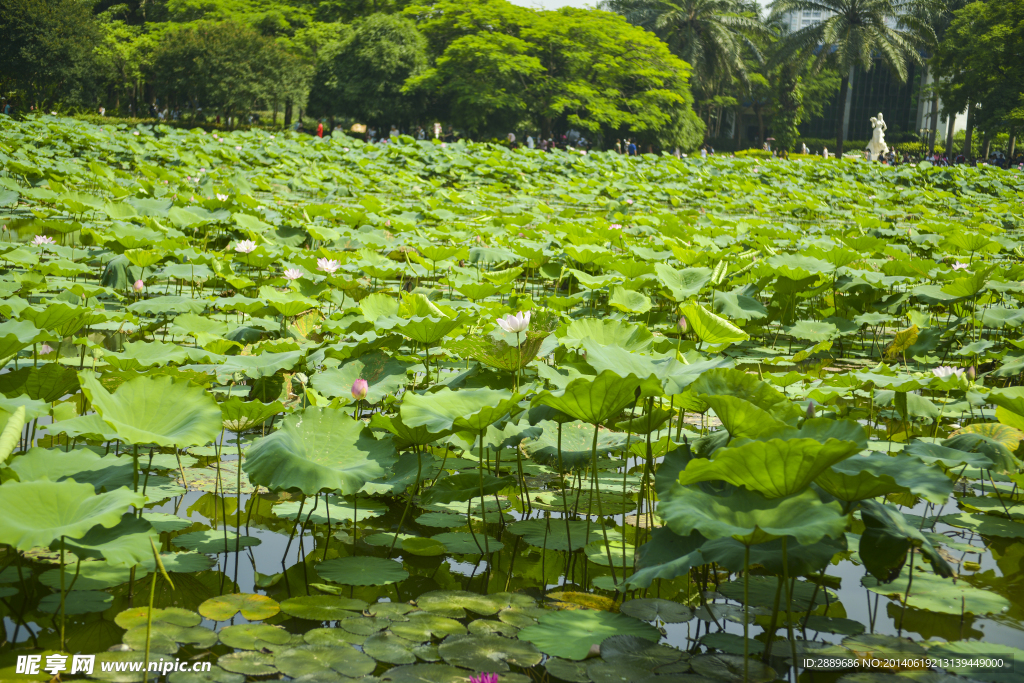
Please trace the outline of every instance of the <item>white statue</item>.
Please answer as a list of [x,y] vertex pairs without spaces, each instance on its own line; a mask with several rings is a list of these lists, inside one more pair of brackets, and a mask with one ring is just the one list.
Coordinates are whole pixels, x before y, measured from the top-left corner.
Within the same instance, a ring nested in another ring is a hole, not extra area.
[[872,160],[877,160],[879,156],[888,154],[889,149],[884,140],[884,133],[887,128],[887,126],[883,119],[882,113],[878,113],[877,117],[871,117],[870,120],[873,129],[872,138],[868,146]]

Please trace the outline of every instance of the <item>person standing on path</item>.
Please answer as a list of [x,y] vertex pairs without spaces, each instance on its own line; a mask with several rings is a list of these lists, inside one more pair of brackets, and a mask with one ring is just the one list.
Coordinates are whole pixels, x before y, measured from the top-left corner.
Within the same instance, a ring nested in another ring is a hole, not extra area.
[[324,127],[322,120],[318,125],[317,130],[317,136],[323,139],[323,135]]

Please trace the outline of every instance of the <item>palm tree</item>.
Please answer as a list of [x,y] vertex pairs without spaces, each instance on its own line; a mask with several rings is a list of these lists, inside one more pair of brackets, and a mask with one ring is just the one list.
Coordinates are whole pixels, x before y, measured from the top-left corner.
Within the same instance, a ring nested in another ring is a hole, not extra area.
[[751,35],[764,33],[765,29],[759,18],[756,4],[739,0],[604,0],[600,8],[622,14],[630,23],[652,31],[668,44],[674,54],[690,64],[693,69],[692,83],[697,93],[696,101],[710,103],[724,84],[730,84],[735,79],[746,81],[747,68],[743,58],[752,52],[760,59],[760,53],[749,39]]
[[838,158],[842,158],[846,103],[849,90],[849,74],[854,67],[870,68],[877,57],[902,81],[906,80],[909,62],[922,63],[920,48],[934,43],[934,30],[922,17],[935,0],[775,0],[771,8],[775,15],[805,10],[818,10],[825,16],[819,23],[804,27],[788,35],[779,56],[787,60],[798,54],[817,52],[819,64],[830,60],[842,75],[839,92],[836,151]]

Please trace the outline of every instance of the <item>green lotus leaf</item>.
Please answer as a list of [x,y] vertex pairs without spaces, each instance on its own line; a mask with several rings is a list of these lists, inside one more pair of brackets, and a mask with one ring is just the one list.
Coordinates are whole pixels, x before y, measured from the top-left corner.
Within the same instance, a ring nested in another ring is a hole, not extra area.
[[249,448],[242,468],[252,483],[272,490],[297,490],[307,495],[314,495],[322,491],[340,490],[345,495],[355,493],[368,481],[384,476],[396,457],[394,447],[389,440],[377,440],[364,424],[337,410],[311,407],[287,416],[281,429],[256,441]]
[[587,665],[584,661],[576,662],[554,657],[549,657],[544,666],[547,673],[555,678],[572,683],[591,683],[591,680],[587,673]]
[[441,432],[433,432],[427,426],[409,427],[403,420],[401,415],[387,416],[380,413],[374,413],[371,417],[370,425],[374,428],[382,428],[394,435],[396,448],[403,449],[413,445],[424,446],[439,440],[451,434],[453,430],[445,430]]
[[758,439],[780,431],[787,426],[786,422],[775,418],[768,412],[758,407],[749,401],[733,396],[718,395],[714,396],[702,395],[699,400],[714,410],[715,414],[721,421],[724,427],[731,437]]
[[285,675],[295,678],[305,675],[321,676],[330,671],[353,677],[363,676],[372,672],[376,666],[375,661],[352,646],[326,646],[305,644],[277,653],[274,659],[274,666]]
[[727,320],[708,311],[701,305],[692,303],[682,307],[681,312],[688,322],[695,335],[703,342],[714,345],[735,343],[749,339],[749,335]]
[[418,660],[412,650],[417,644],[391,633],[381,633],[368,637],[361,647],[365,653],[376,660],[390,664],[413,664]]
[[220,656],[217,661],[219,666],[225,670],[247,676],[265,676],[277,673],[277,669],[273,665],[273,655],[249,651],[247,652],[237,652]]
[[[363,645],[367,639],[367,636],[358,635],[339,628],[321,628],[308,631],[301,637],[306,643],[314,645],[325,645],[338,646],[346,643],[356,645]],[[324,590],[325,584],[311,584],[319,590]],[[330,587],[333,589],[337,589],[337,587]]]
[[367,606],[364,601],[340,596],[315,596],[309,595],[290,598],[281,603],[281,610],[287,614],[304,619],[320,621],[335,621],[345,619],[356,615]]
[[184,671],[172,672],[168,678],[168,683],[243,683],[247,679],[244,675],[228,671],[222,667],[214,665],[207,671]]
[[880,581],[887,582],[897,576],[906,559],[911,548],[917,548],[932,564],[935,571],[944,576],[952,576],[953,570],[920,530],[909,523],[901,512],[895,508],[872,500],[861,501],[862,514],[865,530],[861,536],[859,552],[865,567],[871,575]]
[[395,634],[410,641],[419,642],[424,642],[436,637],[442,638],[449,635],[466,633],[466,627],[458,621],[448,617],[428,612],[416,612],[408,614],[408,621],[402,622],[394,622],[391,627],[391,631]]
[[427,505],[468,501],[474,498],[495,494],[504,489],[515,485],[515,480],[512,476],[498,477],[488,474],[483,475],[482,483],[479,475],[471,473],[461,473],[440,479],[428,490],[422,495],[422,504]]
[[328,560],[317,565],[316,570],[319,575],[326,580],[345,585],[372,586],[386,585],[404,580],[409,574],[400,563],[382,558],[363,556],[359,557],[345,557]]
[[992,463],[991,459],[981,453],[969,453],[962,450],[920,440],[914,440],[905,448],[904,453],[912,456],[926,464],[938,463],[945,467],[949,468],[966,466],[974,468],[988,468]]
[[436,434],[451,430],[469,430],[478,432],[507,415],[517,401],[517,396],[508,391],[487,389],[463,389],[455,391],[445,387],[439,391],[426,394],[406,394],[403,399],[400,415],[405,425],[413,428],[424,426]]
[[[639,671],[669,671],[668,667],[684,659],[684,652],[667,645],[651,643],[649,639],[628,635],[622,635],[609,638],[602,642],[600,648],[601,658],[607,663],[617,666],[627,666]],[[651,606],[646,604],[647,609]]]
[[860,449],[856,442],[831,439],[823,443],[808,437],[762,441],[743,440],[724,448],[717,449],[710,460],[701,458],[692,459],[679,475],[679,483],[685,485],[702,481],[721,480],[759,492],[768,498],[785,497],[805,490],[817,476],[838,462],[851,456]]
[[486,537],[486,542],[483,534],[474,535],[467,532],[449,532],[436,535],[431,539],[442,544],[452,554],[478,554],[499,552],[503,547],[502,542],[490,537]]
[[[73,579],[73,590],[99,590],[114,587],[128,582],[131,577],[131,570],[125,566],[114,566],[106,562],[83,562],[73,569],[68,568],[65,579],[66,583],[70,584]],[[39,576],[40,583],[54,590],[60,590],[61,574],[60,569],[53,569],[45,572]],[[146,576],[147,572],[141,568],[136,571],[136,579],[140,580]]]
[[[983,514],[955,513],[944,515],[940,519],[945,523],[960,528],[970,529],[985,536],[1004,538],[1024,538],[1024,524],[1017,522]],[[1001,507],[996,509],[1001,511]]]
[[649,587],[655,578],[671,579],[688,573],[691,568],[705,563],[701,551],[702,547],[707,541],[699,532],[693,532],[686,536],[681,536],[667,528],[658,528],[653,531],[651,540],[641,546],[636,565],[637,571],[624,582],[629,586],[644,588]]
[[732,396],[748,402],[771,415],[774,419],[791,424],[804,415],[803,411],[783,394],[767,383],[750,374],[737,369],[723,368],[715,368],[703,373],[698,380],[691,384],[688,391],[696,397],[713,396]]
[[450,635],[438,648],[439,655],[449,664],[482,672],[509,672],[509,663],[519,667],[528,668],[538,664],[544,656],[531,643],[495,635],[469,635]]
[[228,531],[210,529],[206,530],[196,531],[173,537],[172,543],[182,548],[204,554],[215,554],[230,553],[261,544],[261,539],[253,536],[240,536],[233,531]]
[[332,524],[343,521],[364,520],[381,516],[388,510],[386,505],[373,499],[360,497],[358,501],[337,496],[331,496],[326,502],[322,500],[312,505],[308,504],[302,505],[297,501],[286,502],[275,505],[273,509],[275,516],[287,519],[295,519],[301,509],[302,519],[318,524],[326,524],[329,519]]
[[[800,545],[794,538],[787,539],[787,555],[788,569],[791,576],[809,575],[820,571],[831,563],[836,554],[847,550],[846,537],[842,535],[834,539],[825,537],[815,543]],[[701,548],[701,552],[706,562],[715,562],[731,571],[742,572],[745,565],[746,547],[734,539],[726,537],[705,542]],[[781,550],[783,539],[777,539],[749,547],[749,566],[760,565],[770,572],[780,576],[784,569]]]
[[820,474],[815,480],[818,485],[838,499],[850,502],[906,491],[923,497],[928,501],[939,504],[946,501],[953,488],[953,481],[936,467],[929,467],[916,458],[905,455],[889,456],[882,453],[872,453],[865,456],[855,456],[834,465]]
[[[65,540],[65,549],[80,558],[102,559],[112,566],[132,567],[152,557],[152,543],[158,543],[160,539],[159,533],[146,520],[137,518],[134,513],[125,513],[118,524],[108,528],[98,524],[78,539]],[[57,540],[50,544],[52,550],[59,551],[61,542]]]
[[108,393],[90,371],[80,374],[82,389],[104,421],[116,431],[119,437],[130,443],[139,444],[154,443],[161,446],[181,448],[206,444],[216,439],[222,428],[220,410],[214,400],[203,390],[183,382],[178,382],[167,376],[151,378],[143,376],[125,383],[113,394]]
[[[184,627],[156,620],[152,625],[152,633],[164,636],[173,643],[191,644],[201,648],[208,648],[216,644],[218,637],[214,631],[198,626]],[[134,649],[145,649],[146,633],[146,625],[140,625],[126,632],[123,642]]]
[[694,672],[703,680],[712,680],[724,683],[766,683],[777,678],[777,674],[772,668],[757,660],[753,659],[744,663],[744,659],[741,655],[721,654],[702,654],[690,660],[690,664]]
[[549,519],[531,519],[513,523],[507,527],[508,532],[522,537],[524,541],[535,547],[561,551],[575,551],[602,537],[600,527],[594,524],[583,521],[575,521],[565,522],[561,520]]
[[382,676],[382,680],[392,683],[469,683],[472,673],[465,670],[442,664],[412,664],[414,665],[399,666],[388,670]]
[[395,328],[402,334],[416,342],[427,345],[435,345],[442,339],[462,326],[464,321],[461,316],[450,318],[443,315],[439,317],[432,316],[422,317],[414,317],[408,320],[401,320],[395,324]]
[[562,344],[569,347],[578,346],[585,339],[601,346],[611,346],[620,348],[628,352],[641,352],[650,348],[654,339],[653,335],[642,325],[630,324],[623,321],[593,318],[576,319],[568,325],[561,339]]
[[[652,622],[657,621],[665,623],[683,623],[689,621],[692,617],[693,611],[688,607],[679,603],[658,598],[631,599],[620,604],[620,612],[640,620]],[[602,656],[607,656],[602,646]]]
[[275,615],[280,611],[281,607],[276,601],[266,596],[253,594],[227,594],[207,600],[200,605],[198,610],[201,615],[215,621],[227,621],[240,612],[242,617],[250,621],[254,621],[266,619]]
[[205,310],[207,305],[204,301],[192,299],[184,296],[161,296],[153,298],[140,300],[128,306],[128,310],[139,314],[155,316],[161,315],[166,316],[188,313],[200,314]]
[[641,385],[641,380],[632,375],[624,378],[609,370],[604,370],[596,378],[584,377],[573,380],[560,392],[543,391],[532,400],[532,405],[546,405],[589,424],[600,424],[616,416],[637,399],[635,392]]
[[845,531],[846,521],[838,503],[822,503],[814,492],[809,489],[787,497],[769,499],[757,492],[738,488],[723,496],[709,494],[696,488],[675,484],[670,488],[668,497],[660,502],[659,513],[675,534],[686,536],[695,530],[710,540],[729,536],[745,544],[752,545],[787,536],[794,536],[799,543],[804,545],[816,542],[824,537],[836,538]]
[[86,448],[81,448],[65,451],[37,448],[33,448],[23,455],[13,458],[9,464],[12,471],[18,475],[18,479],[23,482],[47,479],[51,481],[60,481],[72,479],[79,483],[90,483],[95,487],[97,492],[107,491],[126,486],[131,487],[133,482],[133,466],[130,457],[118,457],[113,455],[101,456]]
[[[183,627],[191,627],[198,626],[202,620],[200,616],[194,612],[185,609],[170,607],[172,608],[157,608],[152,610],[152,620],[155,622],[159,621]],[[126,630],[145,625],[149,616],[149,607],[136,607],[121,612],[113,619],[117,625]]]
[[279,400],[268,404],[257,401],[244,401],[239,397],[233,396],[220,404],[223,428],[237,432],[241,432],[259,426],[275,415],[284,411],[284,406]]
[[623,614],[585,609],[552,612],[541,617],[538,624],[522,629],[518,635],[519,639],[530,642],[545,654],[571,660],[583,660],[589,655],[592,646],[599,645],[607,638],[618,635],[633,635],[656,642],[661,638],[661,633],[651,625]]
[[640,314],[645,313],[652,308],[652,303],[650,298],[639,292],[627,289],[621,286],[617,286],[612,288],[608,301],[609,305],[622,311],[629,313]]
[[33,344],[41,335],[41,330],[28,320],[8,320],[0,324],[0,358],[8,359],[23,349]]
[[323,396],[352,398],[352,386],[354,381],[361,378],[367,380],[368,385],[367,400],[372,404],[379,403],[387,394],[396,395],[406,383],[409,364],[399,362],[379,352],[374,352],[349,361],[340,367],[315,374],[311,377],[311,383]]
[[0,391],[8,397],[25,395],[32,399],[52,403],[67,395],[77,393],[79,385],[78,377],[74,368],[67,368],[55,363],[48,363],[39,367],[21,369],[3,374],[0,378]]
[[3,464],[18,445],[21,439],[22,430],[26,420],[26,410],[25,406],[18,406],[7,421],[2,432],[0,432],[0,464]]
[[414,555],[430,557],[444,555],[449,550],[444,543],[436,539],[419,537],[404,539],[401,544],[403,551]]
[[654,268],[658,279],[670,294],[672,299],[678,302],[682,302],[697,296],[700,292],[711,280],[712,270],[707,268],[689,268],[681,270],[677,270],[664,263],[655,263]]
[[1010,472],[1014,471],[1019,467],[1019,463],[1006,444],[995,438],[984,434],[966,432],[954,435],[941,442],[941,446],[970,453],[977,453],[986,457],[989,462],[984,465],[985,469]]
[[[951,577],[943,578],[932,572],[922,572],[916,567],[906,602],[908,606],[941,614],[998,614],[1011,608],[1009,600],[995,592],[974,587],[962,580],[954,581]],[[907,593],[909,578],[909,564],[890,582],[883,583],[872,576],[865,576],[862,580],[863,585],[870,591],[895,598],[902,602]]]
[[[110,608],[113,596],[102,591],[84,590],[73,590],[65,595],[64,608],[64,613],[69,615],[84,614],[103,612]],[[59,615],[61,611],[61,594],[57,592],[44,596],[40,601],[37,608],[39,612]]]
[[[566,472],[584,469],[590,465],[594,431],[592,424],[577,421],[564,423],[561,427],[561,461],[559,461],[559,425],[551,421],[540,421],[537,426],[543,428],[539,437],[523,439],[522,448],[531,459],[547,467],[558,468]],[[622,450],[628,437],[625,433],[600,430],[598,434],[598,453],[604,454],[610,451]]]
[[146,498],[125,488],[97,495],[92,484],[77,483],[72,480],[57,482],[42,480],[34,482],[7,482],[0,486],[0,515],[5,521],[0,527],[0,542],[24,551],[36,546],[47,546],[63,537],[74,539],[81,538],[95,526],[109,528],[120,524],[123,513],[133,506],[140,509]]

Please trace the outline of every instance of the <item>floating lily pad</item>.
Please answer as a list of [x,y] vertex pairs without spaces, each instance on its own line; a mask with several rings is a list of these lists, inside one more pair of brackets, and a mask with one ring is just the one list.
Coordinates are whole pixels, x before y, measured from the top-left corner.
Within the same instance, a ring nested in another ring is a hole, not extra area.
[[334,621],[357,616],[360,611],[366,607],[366,603],[360,600],[339,596],[300,596],[285,600],[281,605],[281,610],[292,616],[317,621]]
[[457,666],[483,672],[507,672],[509,663],[524,668],[529,668],[540,662],[544,656],[531,643],[495,635],[470,635],[451,635],[438,647],[438,652],[445,662]]
[[580,660],[586,658],[593,645],[599,645],[606,639],[614,635],[634,635],[656,642],[661,638],[661,633],[651,625],[622,614],[584,609],[552,612],[541,617],[538,624],[522,629],[518,635],[519,639],[531,642],[543,653],[567,659]]
[[627,600],[620,607],[621,613],[646,621],[660,621],[666,623],[683,623],[690,620],[693,614],[690,608],[677,602],[655,598]]
[[292,640],[292,634],[278,627],[267,624],[246,623],[228,626],[220,630],[219,635],[221,642],[232,648],[243,650],[259,650],[264,648],[266,644],[273,644],[282,645],[288,643]]
[[412,650],[417,644],[392,633],[381,633],[367,638],[363,645],[363,651],[368,655],[379,661],[391,664],[410,664],[415,663],[416,657]]
[[336,646],[310,645],[305,644],[277,653],[274,659],[274,666],[284,674],[293,678],[305,675],[314,675],[332,671],[352,677],[357,677],[371,673],[376,667],[374,660],[350,645]]
[[[113,600],[113,596],[105,592],[90,590],[74,590],[66,594],[65,598],[64,613],[69,614],[85,614],[105,611]],[[46,613],[59,613],[61,609],[61,593],[53,593],[43,597],[39,602],[38,611]]]
[[554,657],[550,657],[545,663],[545,670],[554,677],[572,683],[590,683],[590,678],[587,673],[588,664],[583,661],[572,661]]
[[369,636],[385,629],[391,624],[391,620],[384,617],[373,617],[357,616],[344,619],[339,622],[339,626],[345,630],[358,635]]
[[774,670],[755,659],[750,659],[747,664],[747,677],[744,679],[745,671],[743,657],[738,655],[720,654],[700,655],[690,660],[691,667],[696,674],[719,681],[731,683],[741,683],[746,680],[747,682],[760,683],[773,680],[777,676]]
[[466,633],[466,627],[461,623],[450,618],[426,612],[416,612],[408,615],[409,619],[405,622],[392,622],[391,631],[402,638],[419,643],[427,641],[434,637],[444,637],[448,635]]
[[240,537],[234,532],[228,530],[226,542],[224,530],[211,530],[196,531],[174,537],[171,542],[181,548],[205,554],[236,553],[236,545],[239,550],[260,545],[260,539],[252,536],[244,536]]
[[279,612],[281,607],[276,601],[264,595],[250,594],[229,594],[209,599],[202,603],[198,609],[199,613],[205,617],[217,621],[227,621],[236,614],[241,613],[242,617],[250,621],[260,620],[270,618]]
[[375,557],[361,556],[359,557],[347,557],[331,559],[316,566],[317,573],[326,580],[346,585],[363,586],[379,586],[401,581],[410,576],[399,562]]
[[415,664],[404,666],[400,666],[390,669],[381,676],[382,680],[394,683],[468,683],[471,676],[470,672],[443,664]]
[[219,666],[215,665],[208,671],[180,671],[171,673],[168,679],[169,683],[244,683],[245,676],[235,672],[231,672]]
[[368,637],[356,634],[340,628],[318,628],[306,632],[302,637],[306,643],[314,645],[322,645],[339,646],[346,643],[356,645],[362,645]]
[[466,517],[451,513],[433,512],[429,512],[423,514],[416,518],[415,522],[420,525],[433,527],[450,528],[464,526],[468,523]]

